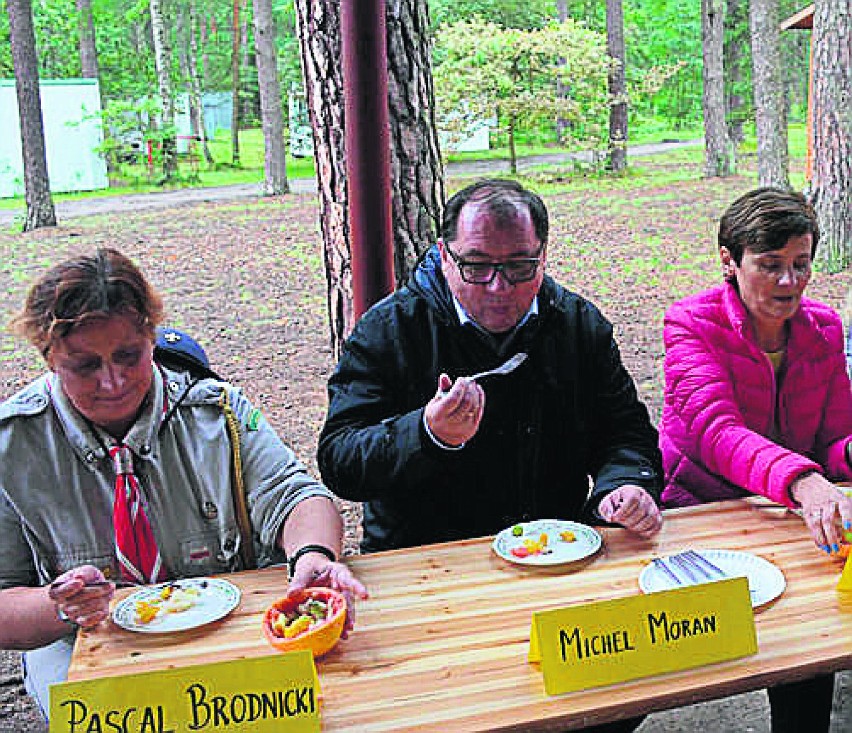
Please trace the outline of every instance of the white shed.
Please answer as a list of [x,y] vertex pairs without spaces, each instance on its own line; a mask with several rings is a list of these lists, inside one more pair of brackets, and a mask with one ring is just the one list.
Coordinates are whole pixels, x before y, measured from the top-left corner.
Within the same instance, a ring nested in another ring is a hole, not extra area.
[[[52,193],[101,189],[109,186],[105,159],[94,150],[103,143],[100,113],[100,97],[97,79],[68,79],[64,80],[42,80],[40,84],[48,173]],[[0,80],[0,198],[24,195],[24,179],[18,106],[14,80]]]

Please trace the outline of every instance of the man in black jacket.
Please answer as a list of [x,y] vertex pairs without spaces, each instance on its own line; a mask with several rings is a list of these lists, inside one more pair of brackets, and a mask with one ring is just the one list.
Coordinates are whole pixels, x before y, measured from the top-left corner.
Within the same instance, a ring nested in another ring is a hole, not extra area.
[[[420,262],[408,284],[363,315],[345,344],[339,364],[329,382],[329,412],[319,441],[318,460],[323,479],[340,497],[365,502],[362,550],[366,552],[493,534],[514,523],[535,517],[617,523],[647,538],[660,529],[662,519],[657,504],[661,473],[656,433],[619,356],[610,325],[595,306],[544,276],[549,217],[541,199],[514,182],[484,179],[457,193],[447,204],[439,242]],[[518,351],[529,356],[512,374],[483,379],[481,385],[465,376],[497,366]]]

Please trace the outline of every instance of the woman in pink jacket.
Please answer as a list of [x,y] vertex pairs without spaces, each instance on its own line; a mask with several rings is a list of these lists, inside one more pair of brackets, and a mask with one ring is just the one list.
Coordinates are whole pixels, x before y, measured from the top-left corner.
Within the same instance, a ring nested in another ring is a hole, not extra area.
[[[809,280],[820,231],[813,210],[801,195],[763,187],[746,194],[733,203],[721,218],[718,237],[724,284],[675,303],[665,315],[665,405],[659,434],[665,472],[664,506],[676,507],[759,494],[790,508],[798,508],[817,546],[826,553],[837,553],[845,530],[852,528],[852,501],[831,481],[852,479],[852,391],[846,369],[841,319],[830,307],[802,297]],[[834,678],[832,674],[769,690],[773,731],[828,731]]]

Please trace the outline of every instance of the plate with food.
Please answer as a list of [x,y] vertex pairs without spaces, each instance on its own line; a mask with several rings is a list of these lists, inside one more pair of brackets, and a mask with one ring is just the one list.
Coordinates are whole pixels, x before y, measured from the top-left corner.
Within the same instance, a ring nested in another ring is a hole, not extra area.
[[596,553],[602,545],[602,537],[596,530],[589,526],[577,522],[561,520],[537,520],[516,524],[501,531],[495,538],[492,545],[494,552],[503,559],[516,564],[531,566],[552,566],[575,562],[586,558]]
[[685,553],[658,558],[641,571],[638,582],[643,594],[736,577],[748,578],[752,606],[756,608],[771,602],[783,593],[786,587],[786,580],[781,570],[763,557],[747,552],[719,549],[701,549],[688,554],[698,555],[697,565],[678,561]]
[[241,594],[239,589],[228,581],[217,578],[189,578],[145,587],[121,600],[114,608],[112,618],[116,624],[127,630],[146,633],[171,633],[195,628],[223,618],[239,604]]

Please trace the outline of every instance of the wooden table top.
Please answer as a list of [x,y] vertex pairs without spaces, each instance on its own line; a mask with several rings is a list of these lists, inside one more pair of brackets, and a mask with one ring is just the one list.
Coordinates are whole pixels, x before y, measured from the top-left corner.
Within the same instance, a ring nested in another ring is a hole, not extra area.
[[[604,544],[597,556],[577,564],[552,569],[524,568],[503,561],[490,550],[491,537],[350,558],[351,567],[367,585],[372,597],[357,604],[356,631],[316,664],[321,686],[323,731],[407,731],[564,730],[673,707],[852,667],[852,598],[835,590],[843,563],[817,551],[799,517],[759,498],[667,511],[662,531],[646,542],[620,529],[603,528]],[[738,660],[557,696],[546,696],[540,668],[527,662],[532,612],[638,594],[638,575],[652,557],[688,548],[741,550],[756,553],[776,564],[786,576],[787,588],[779,599],[756,613],[759,654]],[[244,591],[240,605],[229,617],[205,627],[168,636],[127,632],[111,623],[79,634],[68,679],[80,680],[276,653],[265,642],[260,625],[261,612],[286,589],[282,568],[275,568],[227,576]]]

